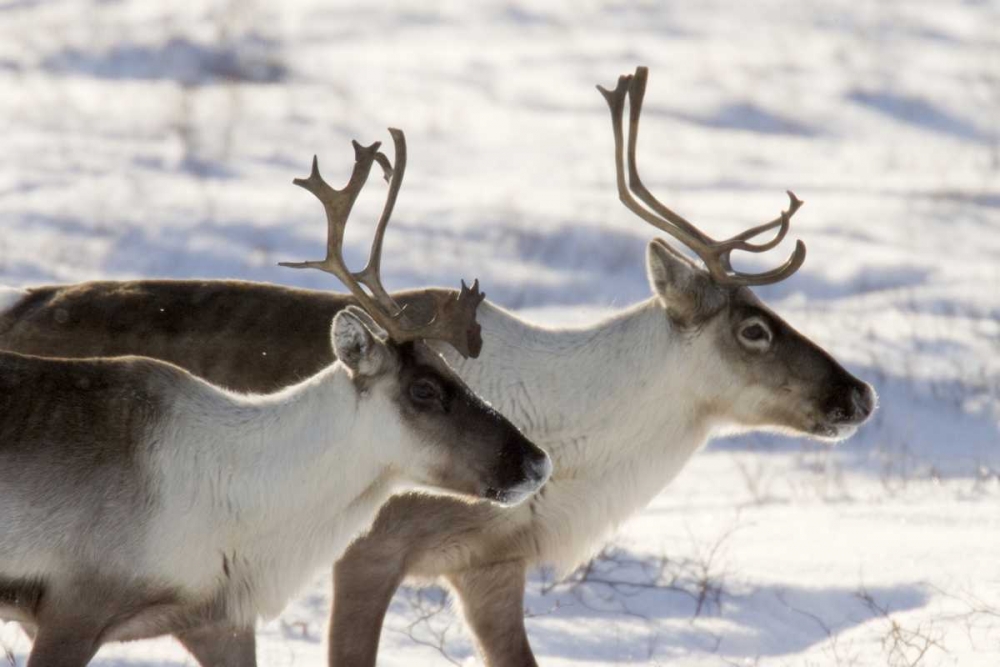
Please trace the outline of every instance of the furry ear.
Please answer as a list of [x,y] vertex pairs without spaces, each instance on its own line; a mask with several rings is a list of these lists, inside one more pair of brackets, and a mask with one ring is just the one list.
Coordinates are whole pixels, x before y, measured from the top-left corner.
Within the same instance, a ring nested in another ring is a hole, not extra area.
[[355,376],[372,377],[382,372],[388,365],[389,351],[385,342],[385,333],[366,312],[355,306],[349,306],[335,315],[332,328],[332,339],[335,355]]
[[647,272],[651,286],[672,319],[685,327],[695,325],[708,318],[724,305],[725,297],[723,290],[714,282],[710,275],[672,247],[667,242],[657,238],[652,240],[647,247]]

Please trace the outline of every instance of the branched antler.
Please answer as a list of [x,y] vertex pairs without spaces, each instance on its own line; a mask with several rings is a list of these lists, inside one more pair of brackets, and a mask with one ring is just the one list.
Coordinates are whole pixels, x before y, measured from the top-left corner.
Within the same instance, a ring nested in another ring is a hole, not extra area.
[[[617,184],[620,200],[638,216],[655,227],[666,232],[688,247],[702,259],[712,276],[718,283],[728,285],[762,285],[778,282],[790,276],[802,265],[806,254],[805,243],[797,240],[794,252],[782,266],[759,274],[741,273],[732,268],[730,256],[734,250],[756,253],[764,252],[777,246],[788,232],[791,218],[803,203],[791,191],[786,192],[790,199],[789,208],[772,221],[756,226],[726,240],[716,241],[681,216],[669,209],[653,196],[641,181],[636,164],[636,150],[639,122],[648,73],[647,67],[638,67],[634,75],[622,75],[613,91],[597,86],[610,107],[614,135]],[[626,183],[624,159],[623,118],[626,94],[629,102],[630,112],[627,152],[628,178]],[[752,244],[751,239],[776,227],[778,231],[770,241]]]
[[[325,182],[319,173],[318,160],[314,157],[310,176],[305,179],[295,179],[293,183],[311,192],[322,203],[327,216],[328,232],[326,259],[317,261],[281,262],[281,266],[292,268],[314,268],[333,274],[345,284],[361,305],[395,342],[400,343],[421,339],[435,339],[447,342],[465,357],[478,357],[482,344],[480,327],[475,319],[477,306],[486,296],[479,291],[478,279],[469,289],[464,282],[457,298],[438,301],[430,320],[421,324],[411,322],[405,307],[400,307],[382,286],[380,271],[384,234],[392,213],[405,171],[406,161],[405,137],[401,129],[389,128],[395,146],[395,166],[380,149],[380,141],[366,147],[353,140],[355,164],[347,185],[339,191]],[[347,220],[375,162],[381,166],[390,187],[376,229],[367,263],[361,271],[350,271],[343,257],[343,241]]]

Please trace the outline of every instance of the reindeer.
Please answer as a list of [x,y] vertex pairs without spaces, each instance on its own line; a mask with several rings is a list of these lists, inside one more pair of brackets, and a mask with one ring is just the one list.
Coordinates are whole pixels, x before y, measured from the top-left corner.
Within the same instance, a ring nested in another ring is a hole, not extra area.
[[[505,504],[516,504],[541,487],[552,468],[547,456],[498,413],[477,397],[424,341],[435,339],[454,347],[460,357],[476,357],[482,344],[474,313],[482,298],[477,285],[442,303],[428,322],[416,319],[383,290],[379,274],[382,239],[403,170],[398,166],[365,270],[351,273],[342,259],[342,239],[350,209],[374,160],[388,161],[375,144],[366,148],[355,143],[357,159],[349,186],[338,192],[322,181],[315,159],[310,178],[295,180],[323,201],[331,234],[326,260],[294,264],[337,274],[364,307],[348,306],[333,317],[330,359],[337,360],[304,381],[268,395],[241,394],[219,388],[178,367],[148,358],[51,359],[0,352],[0,617],[21,622],[35,638],[27,667],[84,667],[103,643],[174,633],[208,665],[254,663],[252,629],[256,618],[275,616],[321,564],[336,558],[396,488],[417,485]],[[204,646],[206,627],[225,639]],[[392,131],[399,147],[403,134]]]
[[[848,437],[874,411],[875,393],[758,300],[749,287],[785,280],[801,266],[806,254],[801,241],[785,265],[759,275],[734,272],[729,259],[732,251],[763,252],[781,243],[801,202],[792,195],[790,208],[773,221],[718,243],[654,198],[639,178],[634,150],[648,71],[641,67],[604,94],[611,110],[619,197],[632,212],[693,250],[706,265],[703,269],[658,238],[649,243],[646,258],[652,298],[586,328],[548,328],[534,325],[485,300],[477,310],[486,346],[474,364],[441,345],[434,344],[467,382],[549,452],[556,466],[549,482],[531,500],[511,509],[415,494],[396,495],[382,508],[371,530],[352,544],[334,567],[334,599],[329,648],[333,667],[374,665],[383,618],[396,587],[406,578],[443,579],[452,587],[486,664],[493,667],[535,665],[523,622],[524,577],[528,568],[545,562],[567,571],[596,551],[605,535],[645,505],[670,482],[688,460],[710,437],[725,432],[772,429],[833,441]],[[352,301],[336,294],[249,283],[212,281],[140,281],[37,288],[20,293],[0,319],[0,344],[40,354],[126,354],[135,350],[174,361],[216,382],[242,388],[282,386],[309,372],[329,347],[322,345],[321,324]],[[442,290],[394,293],[407,308],[421,310],[448,294]],[[204,630],[201,664],[252,664],[248,662],[212,663],[208,646],[225,644],[226,636]],[[630,105],[629,138],[625,146],[623,121],[626,97]],[[751,239],[777,229],[773,240],[758,245]]]

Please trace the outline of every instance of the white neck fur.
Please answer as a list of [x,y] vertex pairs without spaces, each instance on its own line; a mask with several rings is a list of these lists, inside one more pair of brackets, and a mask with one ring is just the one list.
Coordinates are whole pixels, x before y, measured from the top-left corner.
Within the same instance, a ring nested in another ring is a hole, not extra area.
[[662,306],[654,297],[594,325],[579,329],[541,328],[485,301],[479,308],[478,319],[483,328],[484,350],[477,360],[463,360],[443,345],[438,348],[472,388],[491,402],[554,460],[553,476],[533,503],[541,559],[567,569],[588,555],[606,533],[646,504],[673,478],[716,428],[710,398],[720,392],[718,371],[706,337],[687,337],[672,327]]
[[393,493],[398,471],[390,462],[403,460],[393,449],[399,441],[399,424],[385,418],[392,408],[375,404],[384,400],[374,391],[361,403],[347,371],[338,363],[308,380],[270,396],[250,396],[222,393],[197,380],[175,403],[176,419],[168,419],[162,438],[179,446],[155,451],[153,466],[161,477],[161,509],[149,530],[146,565],[190,592],[212,594],[224,587],[227,605],[237,621],[253,621],[258,614],[268,617],[278,613],[289,598],[321,567],[328,565],[373,518],[379,506]]

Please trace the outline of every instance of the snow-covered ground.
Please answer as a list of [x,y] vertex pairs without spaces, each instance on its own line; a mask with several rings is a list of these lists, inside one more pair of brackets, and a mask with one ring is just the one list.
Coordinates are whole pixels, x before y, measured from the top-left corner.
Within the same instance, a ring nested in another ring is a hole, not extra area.
[[[545,322],[585,322],[647,296],[642,252],[653,231],[623,209],[614,193],[609,113],[594,88],[643,63],[651,68],[640,151],[647,182],[667,203],[720,237],[776,215],[789,188],[806,201],[792,228],[810,247],[805,267],[788,282],[759,291],[777,310],[877,387],[882,399],[877,418],[855,438],[834,448],[768,436],[716,441],[644,512],[626,524],[594,565],[561,583],[544,571],[532,576],[526,610],[533,646],[544,665],[998,665],[1000,660],[1000,7],[997,2],[598,2],[593,0],[452,2],[189,2],[6,0],[0,3],[0,280],[13,285],[146,276],[234,277],[336,289],[329,276],[278,269],[275,262],[317,257],[325,230],[318,205],[289,181],[305,174],[315,152],[330,183],[344,182],[352,160],[348,139],[389,141],[387,125],[406,129],[410,165],[387,241],[385,271],[392,288],[480,278],[491,299]],[[391,605],[380,665],[475,664],[471,643],[439,590],[403,589]],[[258,634],[262,666],[324,665],[329,578],[321,575],[312,589]],[[193,664],[171,639],[103,648],[96,664],[158,666]],[[361,260],[384,190],[374,185],[363,196],[348,236],[352,257]],[[23,665],[29,642],[10,624],[0,632],[10,660]],[[788,246],[750,267],[780,260]]]

